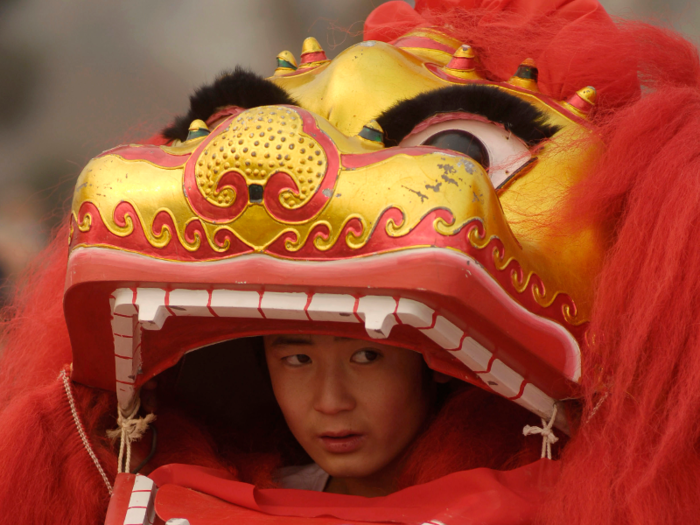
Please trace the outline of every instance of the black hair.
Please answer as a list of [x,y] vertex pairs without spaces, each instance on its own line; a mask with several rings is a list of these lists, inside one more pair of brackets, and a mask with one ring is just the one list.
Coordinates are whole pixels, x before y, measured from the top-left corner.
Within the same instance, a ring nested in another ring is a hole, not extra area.
[[382,113],[376,120],[383,129],[385,144],[392,146],[398,145],[418,124],[437,114],[461,111],[480,115],[493,122],[499,123],[530,146],[534,146],[543,140],[551,137],[561,128],[546,123],[546,116],[526,101],[495,87],[480,85],[468,85],[464,86],[452,86],[434,90],[400,102]]
[[226,72],[222,74],[211,84],[200,87],[190,98],[190,107],[187,113],[176,118],[173,124],[164,129],[161,134],[169,139],[186,140],[190,124],[193,120],[198,119],[205,121],[215,113],[219,108],[227,106],[238,106],[247,109],[260,106],[271,105],[297,105],[285,90],[268,80],[239,66],[232,72]]

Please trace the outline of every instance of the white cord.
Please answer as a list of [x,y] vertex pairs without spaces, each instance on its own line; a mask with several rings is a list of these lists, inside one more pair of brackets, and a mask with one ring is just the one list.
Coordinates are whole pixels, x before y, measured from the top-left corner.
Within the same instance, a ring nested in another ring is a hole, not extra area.
[[77,410],[70,385],[70,380],[66,371],[64,369],[58,377],[62,379],[70,407],[73,419],[79,435],[87,452],[93,461],[105,484],[110,495],[112,495],[113,489],[96,455],[93,451],[82,424]]
[[[118,428],[107,431],[107,436],[113,439],[120,438],[120,449],[118,459],[118,473],[126,472],[130,473],[131,455],[131,443],[140,439],[147,430],[150,423],[157,417],[153,414],[149,414],[144,417],[135,417],[139,410],[140,406],[140,400],[137,396],[136,403],[130,413],[126,416],[119,407],[117,423]],[[126,458],[123,457],[126,451]]]
[[585,422],[586,424],[590,422],[605,401],[608,397],[610,392],[606,392],[599,400],[587,418]]
[[557,412],[557,405],[553,404],[553,411],[549,422],[542,418],[542,427],[535,427],[526,425],[523,430],[523,434],[526,436],[540,434],[543,439],[541,457],[542,458],[552,459],[551,446],[559,440],[559,438],[555,436],[552,430],[552,427],[556,418]]

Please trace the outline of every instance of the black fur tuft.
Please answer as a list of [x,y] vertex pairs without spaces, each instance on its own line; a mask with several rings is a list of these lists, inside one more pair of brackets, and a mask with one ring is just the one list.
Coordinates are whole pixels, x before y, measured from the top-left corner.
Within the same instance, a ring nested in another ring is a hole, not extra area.
[[377,120],[384,131],[387,146],[396,146],[421,122],[437,114],[461,111],[480,115],[493,122],[498,122],[529,145],[533,146],[545,139],[554,135],[560,128],[545,123],[545,115],[525,101],[497,88],[480,85],[446,87],[419,95],[412,99],[400,102],[383,113]]
[[204,86],[196,90],[190,98],[190,108],[187,114],[176,118],[174,123],[162,131],[163,136],[169,139],[175,139],[186,140],[190,123],[197,118],[205,121],[221,107],[231,105],[249,108],[267,105],[296,105],[295,101],[280,87],[258,75],[237,66],[234,71],[222,74],[213,84]]

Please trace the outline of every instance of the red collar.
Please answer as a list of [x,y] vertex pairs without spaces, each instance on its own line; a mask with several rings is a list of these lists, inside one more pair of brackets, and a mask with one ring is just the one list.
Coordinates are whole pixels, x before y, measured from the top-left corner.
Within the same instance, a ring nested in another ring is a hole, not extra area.
[[257,489],[252,485],[236,481],[227,472],[190,465],[173,464],[160,467],[149,475],[159,488],[155,503],[156,512],[163,521],[173,518],[187,518],[191,524],[208,523],[230,524],[252,522],[262,525],[269,523],[295,525],[314,517],[314,525],[338,525],[349,521],[370,523],[389,522],[408,525],[419,524],[447,525],[477,522],[486,525],[528,524],[533,522],[540,506],[559,475],[558,463],[547,460],[541,460],[524,467],[508,471],[478,469],[454,473],[429,483],[407,488],[385,497],[367,498],[289,489]]

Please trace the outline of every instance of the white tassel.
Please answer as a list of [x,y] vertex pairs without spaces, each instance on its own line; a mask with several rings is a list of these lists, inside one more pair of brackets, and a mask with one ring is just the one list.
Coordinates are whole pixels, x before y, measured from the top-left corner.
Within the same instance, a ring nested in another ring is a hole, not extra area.
[[557,405],[554,404],[551,418],[547,423],[545,419],[541,419],[542,423],[542,427],[537,427],[526,425],[523,430],[523,434],[526,436],[540,434],[543,439],[541,457],[542,458],[552,459],[551,446],[559,440],[559,438],[555,436],[552,430],[552,427],[556,418],[557,412]]

